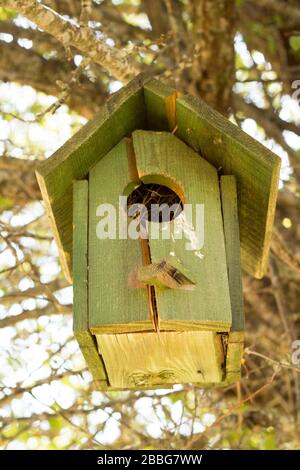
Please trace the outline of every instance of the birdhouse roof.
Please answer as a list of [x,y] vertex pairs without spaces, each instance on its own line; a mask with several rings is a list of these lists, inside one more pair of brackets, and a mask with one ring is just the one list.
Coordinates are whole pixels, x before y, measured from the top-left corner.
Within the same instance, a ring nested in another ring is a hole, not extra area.
[[220,174],[235,175],[237,183],[242,265],[246,271],[259,278],[265,274],[275,210],[280,166],[280,158],[198,98],[189,95],[178,96],[176,90],[144,75],[139,76],[111,97],[101,109],[99,113],[47,160],[41,164],[37,171],[38,180],[60,254],[62,265],[67,278],[72,281],[72,241],[73,235],[72,214],[73,210],[72,191],[73,181],[86,178],[90,169],[124,137],[129,136],[136,129],[163,131],[170,131],[218,169]]

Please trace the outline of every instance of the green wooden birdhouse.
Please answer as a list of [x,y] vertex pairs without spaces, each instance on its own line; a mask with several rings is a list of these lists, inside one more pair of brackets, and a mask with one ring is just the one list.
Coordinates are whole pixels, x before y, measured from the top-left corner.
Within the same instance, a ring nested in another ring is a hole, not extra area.
[[265,274],[275,208],[280,165],[280,159],[200,100],[190,96],[178,96],[175,90],[155,80],[139,76],[126,87],[111,97],[95,119],[91,121],[39,168],[37,176],[58,246],[65,275],[74,284],[74,333],[94,379],[101,389],[131,389],[163,387],[178,383],[194,383],[204,387],[227,385],[239,380],[244,338],[244,320],[241,278],[241,267],[258,279]]

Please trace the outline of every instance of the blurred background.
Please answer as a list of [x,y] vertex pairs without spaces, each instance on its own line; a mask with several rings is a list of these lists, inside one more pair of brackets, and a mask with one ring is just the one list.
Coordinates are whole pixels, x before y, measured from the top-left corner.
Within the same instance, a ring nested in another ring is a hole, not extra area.
[[[300,339],[300,72],[300,6],[298,0],[45,0],[41,2],[6,0],[0,6],[0,448],[8,449],[300,449],[300,352],[292,362],[293,342]],[[72,288],[64,278],[34,172],[39,162],[47,158],[93,116],[108,97],[140,71],[148,71],[174,86],[181,92],[199,96],[282,158],[280,187],[268,274],[260,281],[247,275],[243,276],[246,323],[246,347],[242,365],[242,382],[221,390],[202,390],[191,385],[167,390],[101,393],[93,387],[92,380],[72,333]],[[68,25],[76,29],[76,35],[68,34]]]

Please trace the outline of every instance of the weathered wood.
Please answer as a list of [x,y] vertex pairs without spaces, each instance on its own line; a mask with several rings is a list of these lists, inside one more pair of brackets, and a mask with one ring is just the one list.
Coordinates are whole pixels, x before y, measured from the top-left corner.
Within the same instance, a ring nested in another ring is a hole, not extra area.
[[[244,268],[257,277],[261,277],[265,272],[275,208],[280,162],[279,158],[199,100],[192,97],[181,97],[176,99],[176,90],[142,75],[138,77],[108,100],[96,118],[91,121],[85,126],[47,161],[43,162],[37,172],[37,176],[57,244],[60,252],[62,265],[67,278],[71,281],[72,221],[72,192],[71,185],[73,180],[85,177],[91,167],[99,160],[123,137],[130,134],[134,129],[151,127],[161,130],[174,130],[178,125],[178,136],[199,152],[218,169],[222,170],[225,174],[233,174],[237,177],[239,205],[239,214],[242,254],[242,261]],[[175,99],[177,111],[174,109]]]
[[223,373],[221,367],[223,360],[223,355],[220,337],[213,332],[200,331],[190,332],[161,332],[160,334],[148,332],[112,335],[97,335],[98,347],[105,360],[110,386],[118,388],[144,387],[149,388],[159,385],[163,387],[167,384],[197,382],[221,382]]
[[73,240],[73,262],[74,284],[73,328],[74,334],[79,344],[81,351],[94,378],[97,382],[100,389],[107,387],[107,379],[102,360],[97,349],[96,342],[89,331],[88,320],[88,285],[87,278],[88,272],[87,267],[88,245],[87,247],[88,233],[88,181],[84,180],[74,182],[73,187],[73,199],[74,203],[73,210],[74,231]]
[[132,81],[129,85],[113,95],[101,109],[97,116],[82,128],[55,153],[52,157],[41,164],[37,171],[37,177],[55,238],[59,249],[62,265],[67,278],[71,283],[72,249],[72,180],[84,178],[91,167],[113,148],[122,138],[128,135],[136,128],[146,128],[146,113],[144,99],[143,84],[150,79],[141,75]]
[[221,382],[219,383],[196,383],[196,385],[201,388],[217,388],[226,387],[230,385],[234,384],[240,380],[241,376],[241,368],[243,356],[244,344],[244,332],[240,331],[236,331],[234,332],[230,332],[227,337],[227,344],[225,348],[226,353],[225,364],[225,373]]
[[[105,332],[110,333],[149,330],[153,330],[151,319],[148,311],[146,289],[140,289],[130,288],[130,275],[134,269],[142,265],[142,258],[139,240],[125,239],[120,239],[118,229],[120,225],[119,202],[119,197],[131,190],[134,186],[130,169],[131,148],[129,139],[124,139],[115,147],[90,171],[89,178],[89,321],[91,333]],[[112,226],[118,228],[114,239],[99,239],[96,232],[97,225],[101,219],[96,215],[97,207],[101,204],[109,204],[113,205],[116,210],[116,218]]]
[[87,267],[88,245],[88,180],[81,180],[73,182],[73,260],[74,282],[73,292],[74,300],[73,328],[75,333],[78,331],[88,331],[88,326],[87,310],[88,302],[88,274]]
[[244,332],[240,331],[230,332],[229,335],[227,348],[226,361],[226,372],[225,385],[237,382],[240,378],[241,374],[241,365],[243,356],[244,346]]
[[[190,290],[194,289],[195,283],[188,278],[179,268],[174,266],[169,261],[163,260],[158,263],[151,263],[138,269],[136,272],[136,277],[137,283],[140,283],[142,285],[150,285],[165,288],[177,289]],[[172,263],[172,258],[170,260]]]
[[227,264],[228,279],[229,283],[231,305],[232,317],[232,331],[242,331],[245,327],[243,303],[242,281],[241,274],[240,244],[239,233],[238,210],[237,195],[235,177],[233,176],[221,176],[221,196],[223,219]]
[[280,158],[252,138],[207,105],[202,101],[191,96],[177,98],[177,136],[184,141],[198,152],[208,161],[225,174],[232,174],[236,176],[239,205],[239,216],[241,247],[242,267],[251,274],[259,278],[263,276],[266,270],[277,195],[280,164]]
[[243,343],[238,343],[230,342],[228,343],[227,360],[228,363],[226,369],[226,374],[233,373],[240,373],[241,364],[243,349]]
[[[194,225],[196,220],[196,204],[204,204],[204,247],[200,250],[194,244],[196,234],[180,215],[170,223],[171,238],[162,240],[163,224],[158,224],[159,239],[152,239],[155,222],[150,224],[149,244],[152,262],[157,263],[165,259],[169,261],[172,257],[180,263],[190,279],[195,283],[195,289],[190,291],[155,288],[161,330],[168,329],[213,329],[219,331],[228,331],[232,323],[226,262],[226,256],[224,240],[218,178],[216,169],[173,135],[166,132],[136,131],[132,134],[138,174],[143,183],[160,183],[172,188],[182,198],[183,202],[191,204]],[[186,234],[188,238],[175,239],[175,233],[180,225],[185,225]],[[192,245],[188,251],[185,245],[189,241]]]
[[152,80],[144,85],[144,92],[147,116],[147,118],[149,129],[163,131],[174,131],[176,124],[176,104],[177,92],[175,89],[156,80]]

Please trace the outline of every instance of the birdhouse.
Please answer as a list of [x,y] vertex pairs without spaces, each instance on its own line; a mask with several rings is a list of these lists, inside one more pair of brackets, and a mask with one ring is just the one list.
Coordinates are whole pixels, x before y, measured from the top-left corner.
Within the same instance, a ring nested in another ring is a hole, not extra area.
[[241,276],[241,268],[259,279],[265,274],[276,202],[280,163],[280,159],[202,101],[191,96],[178,96],[175,90],[155,80],[139,76],[109,99],[96,118],[87,124],[38,169],[37,176],[58,247],[64,274],[74,285],[74,332],[89,368],[99,388],[111,390],[168,387],[178,383],[193,383],[203,387],[227,385],[239,380],[244,337],[244,319]]

